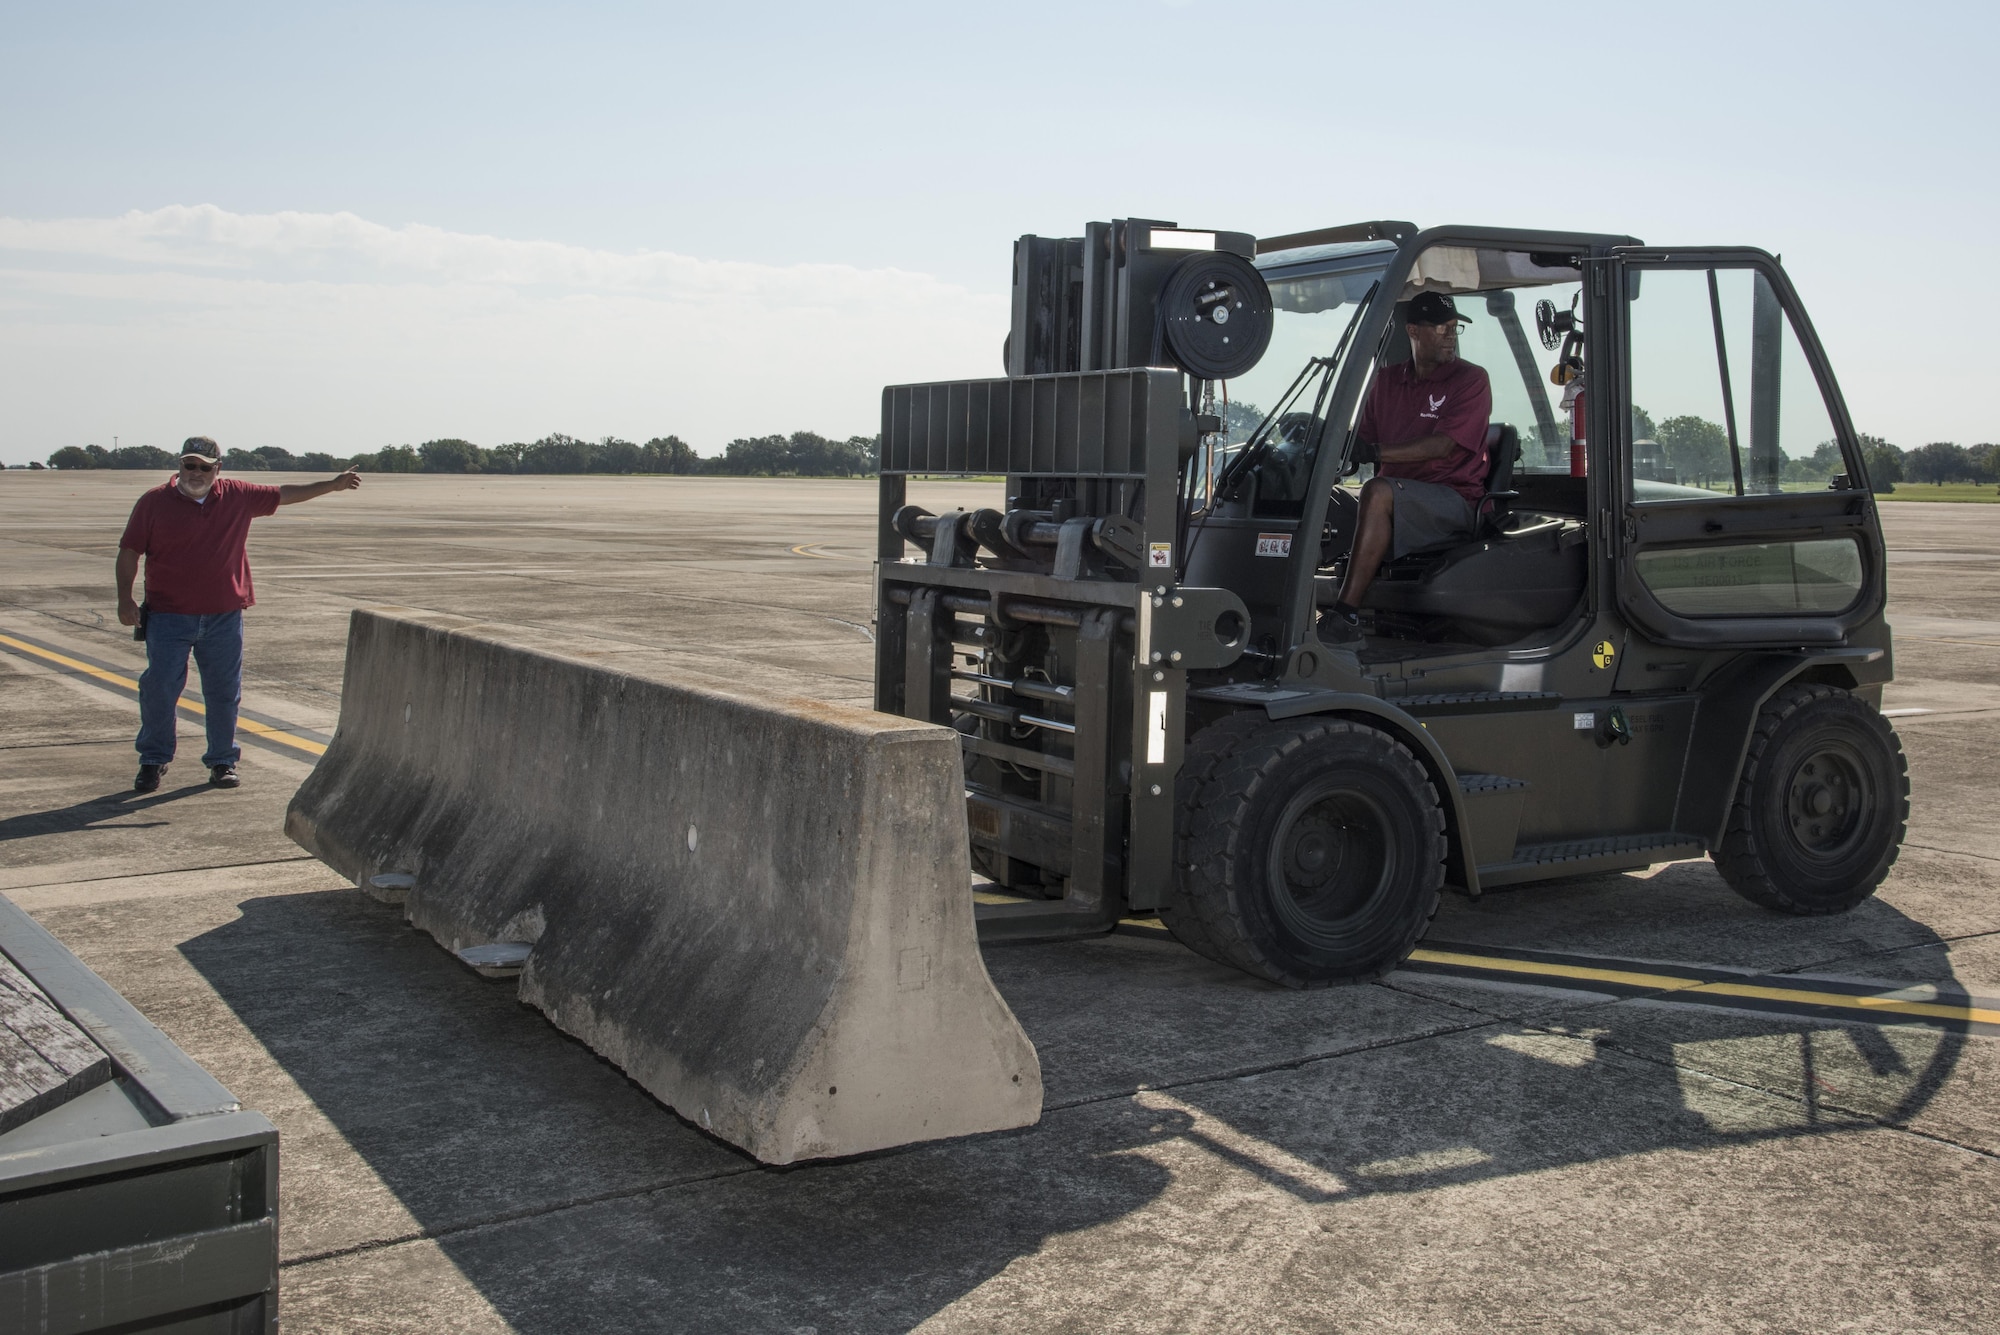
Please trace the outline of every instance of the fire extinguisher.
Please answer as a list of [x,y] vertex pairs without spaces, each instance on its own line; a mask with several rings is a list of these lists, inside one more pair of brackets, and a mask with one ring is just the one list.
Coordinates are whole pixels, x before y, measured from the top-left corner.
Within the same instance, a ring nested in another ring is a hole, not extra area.
[[1570,418],[1570,476],[1583,478],[1588,472],[1585,397],[1585,375],[1583,361],[1577,354],[1581,340],[1573,330],[1565,338],[1558,362],[1552,369],[1550,378],[1553,383],[1564,389],[1560,405]]
[[1588,473],[1585,404],[1585,389],[1583,380],[1580,376],[1565,389],[1562,405],[1569,414],[1571,431],[1570,452],[1570,476],[1583,478]]

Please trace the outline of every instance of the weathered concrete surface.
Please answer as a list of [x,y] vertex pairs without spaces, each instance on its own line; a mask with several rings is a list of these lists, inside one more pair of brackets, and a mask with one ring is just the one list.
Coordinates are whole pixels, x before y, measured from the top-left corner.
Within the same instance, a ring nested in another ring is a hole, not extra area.
[[403,900],[407,918],[455,951],[502,942],[530,945],[519,994],[684,1116],[766,1163],[789,1163],[1032,1124],[1041,1113],[1042,1083],[1034,1049],[989,979],[974,937],[958,740],[949,729],[797,697],[700,689],[626,655],[615,666],[553,651],[518,629],[447,615],[377,607],[352,614],[339,732],[288,808],[286,829],[299,844],[364,887],[381,872],[415,877]]
[[[284,1293],[289,1329],[327,1332],[820,1331],[1981,1331],[2000,1329],[2000,1159],[1993,1152],[1997,1039],[1930,1028],[1805,1021],[1409,974],[1304,998],[1234,977],[1165,943],[1133,939],[988,951],[988,968],[1042,1053],[1050,1107],[1038,1127],[795,1170],[764,1169],[667,1112],[612,1068],[310,860],[276,834],[303,763],[253,750],[238,793],[195,790],[133,816],[41,823],[130,783],[132,706],[53,676],[46,706],[7,712],[35,668],[0,653],[0,861],[42,921],[285,1134]],[[249,684],[257,709],[322,727],[337,706],[343,626],[352,605],[397,600],[545,628],[580,648],[656,653],[707,680],[866,701],[871,487],[864,483],[372,478],[361,492],[288,509],[255,529]],[[1916,784],[1913,844],[1865,913],[1804,924],[1754,911],[1700,863],[1447,901],[1434,939],[1946,985],[2000,996],[2000,864],[1990,843],[2000,782],[1976,763],[1999,711],[2000,543],[1993,507],[1888,506],[1899,674],[1887,704],[1937,710],[1898,718]],[[110,545],[144,475],[30,476],[2,474],[0,623],[112,659],[136,650],[106,618]],[[940,488],[911,497],[932,510],[994,497]]]

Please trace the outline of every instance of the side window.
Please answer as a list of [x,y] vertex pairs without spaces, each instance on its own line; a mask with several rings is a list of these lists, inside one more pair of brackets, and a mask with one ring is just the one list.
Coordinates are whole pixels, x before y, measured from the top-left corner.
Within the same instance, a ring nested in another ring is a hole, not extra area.
[[[1635,269],[1627,290],[1632,421],[1623,443],[1632,502],[1638,505],[1713,502],[1798,491],[1824,491],[1833,476],[1850,473],[1820,389],[1772,285],[1751,267],[1708,270]],[[1722,539],[1640,550],[1633,559],[1637,576],[1667,610],[1683,616],[1835,614],[1852,604],[1863,588],[1862,555],[1853,539],[1812,537],[1794,541],[1733,542]]]
[[1708,270],[1634,270],[1628,304],[1632,419],[1626,441],[1633,500],[1640,503],[1825,489],[1833,476],[1850,473],[1819,387],[1773,288],[1758,270],[1740,268]]

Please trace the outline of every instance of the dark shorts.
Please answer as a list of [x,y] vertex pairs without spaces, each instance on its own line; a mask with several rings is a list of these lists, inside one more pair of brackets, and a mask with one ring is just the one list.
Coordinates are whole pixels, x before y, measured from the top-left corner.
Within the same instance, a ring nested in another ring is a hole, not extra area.
[[1458,491],[1441,484],[1402,478],[1382,478],[1383,482],[1394,488],[1393,537],[1389,560],[1408,553],[1470,537],[1476,528],[1475,506]]

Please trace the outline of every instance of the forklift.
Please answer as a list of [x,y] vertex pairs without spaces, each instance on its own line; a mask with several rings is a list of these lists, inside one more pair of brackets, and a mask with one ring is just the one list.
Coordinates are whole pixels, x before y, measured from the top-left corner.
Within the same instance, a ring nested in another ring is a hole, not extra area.
[[[876,709],[954,727],[960,736],[982,941],[1062,940],[1154,914],[1193,951],[1286,987],[1374,978],[1398,965],[1420,941],[1448,886],[1461,894],[1709,855],[1732,888],[1774,913],[1840,913],[1872,895],[1897,855],[1908,817],[1907,766],[1880,699],[1893,671],[1881,527],[1853,425],[1803,306],[1776,258],[1752,247],[1662,248],[1625,236],[1375,221],[1268,238],[1129,218],[1016,242],[1004,378],[890,386],[883,395],[876,591]],[[1487,372],[1493,402],[1473,527],[1385,561],[1362,603],[1360,637],[1321,635],[1355,540],[1362,408],[1376,379],[1409,358],[1407,303],[1425,292],[1449,296],[1464,316],[1459,355]],[[910,477],[1004,476],[1005,507],[931,514],[906,502]],[[1784,482],[1784,463],[1833,440],[1844,466],[1829,482]]]

